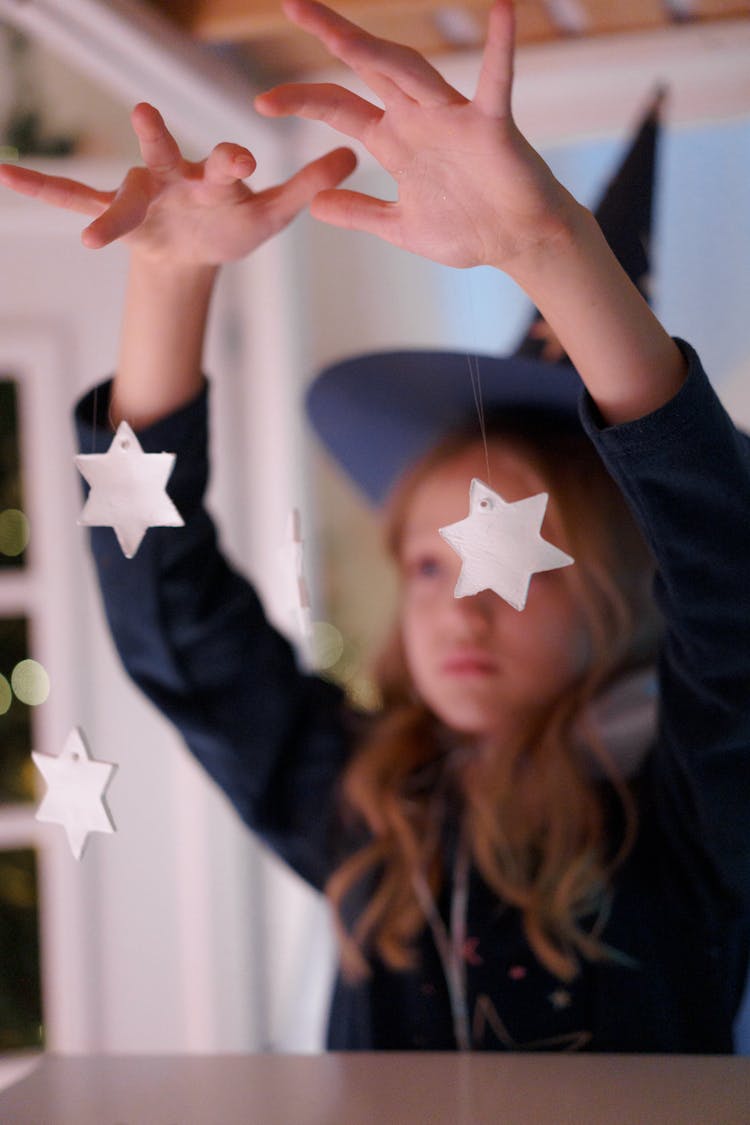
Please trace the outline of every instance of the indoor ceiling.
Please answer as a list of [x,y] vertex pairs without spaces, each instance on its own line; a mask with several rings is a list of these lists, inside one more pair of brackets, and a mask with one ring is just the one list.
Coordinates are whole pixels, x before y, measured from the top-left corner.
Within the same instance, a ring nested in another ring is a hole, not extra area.
[[[277,81],[315,72],[330,65],[330,57],[311,37],[290,25],[283,15],[280,0],[149,0],[150,5],[189,33],[193,39],[228,50],[249,74],[262,82]],[[619,35],[670,28],[676,24],[750,18],[750,0],[517,0],[517,33],[519,44],[546,43],[584,37]],[[333,0],[329,5],[375,34],[409,44],[432,56],[475,48],[483,41],[486,16],[493,0]]]

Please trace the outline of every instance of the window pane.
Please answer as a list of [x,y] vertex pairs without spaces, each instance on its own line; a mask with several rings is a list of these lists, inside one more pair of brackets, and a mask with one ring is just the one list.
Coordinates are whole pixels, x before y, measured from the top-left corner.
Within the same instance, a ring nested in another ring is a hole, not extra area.
[[28,525],[23,514],[23,502],[21,472],[21,458],[18,419],[18,399],[16,383],[9,378],[0,376],[0,570],[22,566],[24,562],[24,549],[28,535]]
[[43,1041],[39,933],[38,887],[35,852],[29,849],[0,852],[0,1051],[19,1048],[40,1047]]
[[30,754],[32,748],[31,736],[30,708],[15,696],[11,687],[12,672],[18,663],[28,657],[27,621],[22,618],[0,619],[0,803],[35,800],[35,769]]

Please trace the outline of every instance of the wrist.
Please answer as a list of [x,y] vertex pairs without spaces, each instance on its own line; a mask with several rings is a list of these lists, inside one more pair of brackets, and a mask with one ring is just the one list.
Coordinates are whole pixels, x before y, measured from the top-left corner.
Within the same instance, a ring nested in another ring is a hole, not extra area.
[[617,259],[593,214],[570,197],[571,201],[560,214],[557,229],[543,240],[535,251],[525,254],[511,274],[537,307],[584,382],[606,424],[615,425],[645,416],[666,403],[679,389],[686,375],[683,357]]
[[564,282],[565,276],[573,263],[579,259],[583,247],[602,236],[593,214],[564,189],[564,194],[559,205],[538,238],[528,243],[512,262],[502,266],[503,270],[522,288],[537,306],[545,303],[546,293]]
[[219,270],[218,265],[203,263],[175,262],[139,251],[132,251],[130,259],[130,276],[139,284],[151,284],[177,291],[181,290],[190,293],[210,292],[212,288]]
[[186,404],[203,387],[202,350],[217,267],[211,266],[156,261],[151,257],[133,253],[127,288],[119,359],[112,397],[112,419],[115,425],[124,418],[136,429],[146,426]]

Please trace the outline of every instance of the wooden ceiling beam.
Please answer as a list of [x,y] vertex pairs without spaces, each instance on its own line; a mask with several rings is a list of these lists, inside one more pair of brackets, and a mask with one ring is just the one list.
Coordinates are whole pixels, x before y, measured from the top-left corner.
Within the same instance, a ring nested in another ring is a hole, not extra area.
[[[150,0],[162,12],[178,22],[193,35],[204,40],[244,41],[287,33],[296,33],[283,13],[280,0]],[[421,18],[426,23],[441,24],[441,12],[459,11],[474,17],[484,25],[492,0],[330,0],[330,7],[377,34],[384,34],[379,28],[386,27],[391,34],[397,34],[399,25],[406,21],[413,22]],[[545,14],[543,0],[518,0],[519,20],[527,24],[544,24],[552,31],[553,25]]]
[[750,17],[750,3],[746,0],[690,0],[688,15],[699,19],[733,19]]
[[598,34],[638,30],[652,30],[672,21],[669,12],[662,0],[630,0],[625,4],[612,3],[612,0],[577,0],[586,21],[581,30],[583,34],[589,33]]
[[[607,0],[516,0],[519,41],[550,37],[562,31],[571,31],[580,19],[582,34],[634,29],[645,30],[666,24],[679,17],[700,19],[737,18],[750,15],[749,0]],[[290,32],[290,26],[283,13],[280,0],[150,0],[151,4],[199,39],[241,42]],[[493,0],[330,0],[331,7],[378,33],[377,26],[387,26],[392,33],[404,19],[412,20],[421,14],[425,19],[440,22],[440,12],[462,11],[483,21]]]
[[[182,26],[193,38],[204,42],[233,44],[252,73],[260,80],[275,77],[280,80],[329,67],[331,57],[315,39],[298,30],[285,18],[280,0],[150,0],[151,5]],[[685,20],[698,22],[750,16],[750,0],[516,0],[517,39],[520,45],[537,44],[563,39],[651,31]],[[377,35],[411,45],[427,55],[438,56],[448,52],[479,47],[484,40],[487,16],[493,0],[329,0],[329,5]]]

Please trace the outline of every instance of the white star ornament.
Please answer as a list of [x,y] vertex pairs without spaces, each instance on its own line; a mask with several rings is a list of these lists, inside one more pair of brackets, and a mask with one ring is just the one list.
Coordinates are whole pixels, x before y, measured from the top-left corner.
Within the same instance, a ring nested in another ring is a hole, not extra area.
[[298,509],[292,509],[287,520],[286,540],[278,555],[281,578],[289,609],[293,612],[303,650],[308,655],[313,635],[310,599],[304,568],[304,542],[301,531],[301,518]]
[[115,832],[115,825],[104,799],[104,794],[117,767],[113,764],[93,760],[80,730],[76,727],[69,735],[60,754],[52,755],[32,752],[33,761],[47,782],[47,790],[35,815],[38,821],[61,824],[65,828],[73,855],[80,860],[90,833],[95,831],[110,833]]
[[176,458],[174,453],[145,454],[132,428],[122,421],[106,454],[79,454],[75,459],[76,467],[92,488],[78,522],[85,526],[113,526],[124,555],[129,559],[135,555],[148,528],[158,526],[183,526],[184,522],[165,489]]
[[531,576],[535,573],[572,565],[574,559],[541,537],[540,530],[549,497],[547,493],[540,493],[515,502],[508,502],[477,478],[471,480],[469,516],[463,520],[439,529],[439,533],[461,558],[462,566],[453,595],[458,598],[490,589],[519,611],[525,608]]

